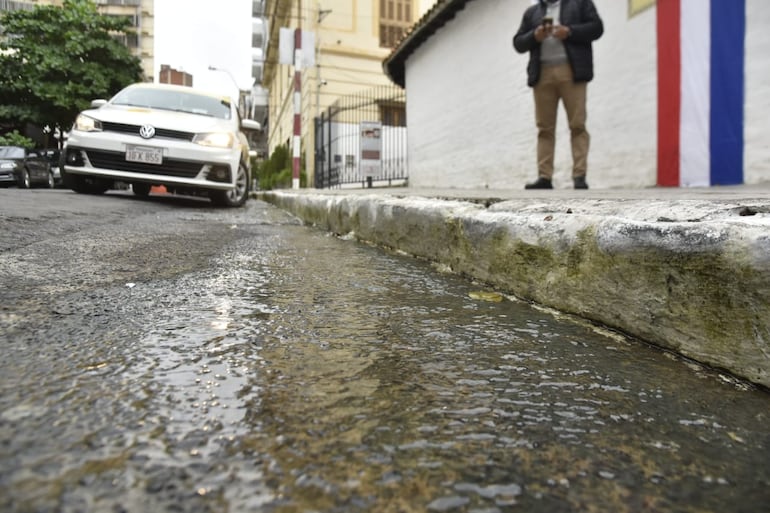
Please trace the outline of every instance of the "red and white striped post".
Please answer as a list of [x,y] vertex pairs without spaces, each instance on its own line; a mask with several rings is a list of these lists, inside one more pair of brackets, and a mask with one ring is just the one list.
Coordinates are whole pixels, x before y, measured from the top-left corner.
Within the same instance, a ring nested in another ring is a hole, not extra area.
[[294,51],[294,64],[295,68],[294,79],[294,117],[293,140],[293,160],[292,189],[300,189],[301,137],[301,101],[302,97],[301,84],[302,58],[302,32],[300,28],[296,28],[294,34]]

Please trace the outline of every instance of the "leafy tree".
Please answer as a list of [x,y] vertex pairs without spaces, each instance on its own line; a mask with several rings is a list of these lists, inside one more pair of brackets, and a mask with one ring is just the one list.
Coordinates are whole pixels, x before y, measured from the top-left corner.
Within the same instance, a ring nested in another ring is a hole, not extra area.
[[128,17],[102,16],[90,0],[65,0],[62,7],[50,6],[37,6],[31,11],[11,11],[0,15],[0,82],[0,131],[23,128],[27,122],[42,127],[46,125],[68,130],[78,112],[88,107],[94,98],[107,98],[126,85],[142,79],[141,63],[112,34],[130,32],[132,28]]
[[19,132],[15,130],[11,132],[4,135],[0,135],[0,146],[18,146],[28,148],[34,148],[34,141],[18,133]]

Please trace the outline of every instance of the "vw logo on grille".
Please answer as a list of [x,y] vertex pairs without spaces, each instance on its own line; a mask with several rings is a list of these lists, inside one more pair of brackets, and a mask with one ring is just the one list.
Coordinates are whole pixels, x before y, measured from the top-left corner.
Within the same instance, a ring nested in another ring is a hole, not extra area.
[[154,137],[155,133],[155,129],[153,126],[149,125],[144,125],[140,127],[139,134],[142,138],[147,139]]

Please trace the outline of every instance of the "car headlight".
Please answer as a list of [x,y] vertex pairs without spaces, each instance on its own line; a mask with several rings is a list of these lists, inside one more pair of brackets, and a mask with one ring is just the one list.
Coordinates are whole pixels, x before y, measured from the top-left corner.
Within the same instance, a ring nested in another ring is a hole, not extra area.
[[212,133],[206,133],[196,134],[193,140],[194,143],[206,146],[225,148],[232,148],[235,140],[234,135],[230,132],[214,132]]
[[98,120],[82,114],[81,114],[76,117],[73,129],[86,132],[102,131],[102,123]]
[[14,169],[15,165],[15,164],[8,162],[6,163],[4,163],[0,164],[0,169]]

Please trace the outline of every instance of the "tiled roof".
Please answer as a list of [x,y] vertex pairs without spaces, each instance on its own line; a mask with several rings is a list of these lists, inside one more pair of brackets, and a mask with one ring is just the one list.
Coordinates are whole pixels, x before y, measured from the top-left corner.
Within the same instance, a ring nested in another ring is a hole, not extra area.
[[401,87],[405,87],[405,64],[410,55],[449,21],[455,17],[456,13],[464,8],[466,4],[473,0],[437,0],[436,4],[404,35],[397,46],[383,62],[383,68],[386,75],[395,83]]

